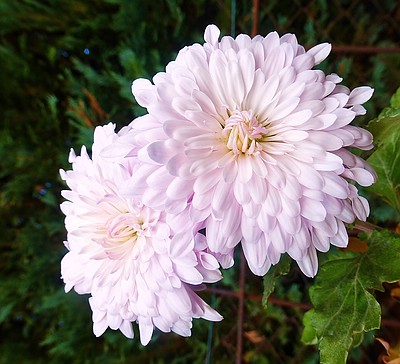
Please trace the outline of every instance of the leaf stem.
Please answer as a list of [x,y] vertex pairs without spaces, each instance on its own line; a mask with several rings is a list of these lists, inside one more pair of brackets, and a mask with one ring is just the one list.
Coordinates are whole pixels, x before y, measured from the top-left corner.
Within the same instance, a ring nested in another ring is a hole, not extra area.
[[380,226],[373,224],[369,222],[364,221],[356,220],[354,224],[354,229],[355,229],[368,233],[372,233],[372,231],[377,230],[379,231],[383,229]]

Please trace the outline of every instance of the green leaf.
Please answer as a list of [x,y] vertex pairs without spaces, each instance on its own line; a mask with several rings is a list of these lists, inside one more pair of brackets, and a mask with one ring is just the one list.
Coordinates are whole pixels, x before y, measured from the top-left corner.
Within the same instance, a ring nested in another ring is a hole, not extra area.
[[313,316],[312,316],[311,312],[315,311],[313,310],[309,310],[311,311],[306,312],[304,316],[303,317],[303,323],[304,327],[301,338],[302,342],[309,345],[314,345],[318,344],[318,338],[317,333],[312,323]]
[[[396,133],[388,134],[386,136],[385,142],[371,155],[368,161],[375,170],[377,174],[378,178],[377,182],[367,189],[379,196],[400,213],[400,129],[399,127]],[[400,116],[397,124],[400,126]]]
[[390,106],[384,109],[378,117],[369,123],[368,128],[373,134],[376,148],[373,154],[369,157],[368,161],[375,170],[379,179],[373,186],[369,187],[369,191],[375,193],[400,213],[400,119],[400,87],[391,99]]
[[369,122],[368,126],[368,130],[373,134],[374,138],[374,143],[379,146],[382,143],[384,143],[387,137],[393,134],[396,134],[400,132],[400,87],[392,97],[390,102],[390,106],[383,109],[379,116],[375,119]]
[[392,97],[391,99],[390,106],[393,109],[397,109],[399,112],[400,114],[400,88],[398,88],[396,92]]
[[331,260],[322,264],[314,284],[310,291],[310,297],[314,308],[305,314],[303,321],[305,327],[302,337],[302,341],[307,344],[318,343],[322,363],[337,364],[345,363],[350,348],[361,343],[364,333],[379,328],[381,311],[379,304],[371,292],[375,290],[383,290],[382,283],[400,280],[400,237],[387,231],[378,232],[374,231],[369,238],[368,251],[350,258]]
[[386,112],[383,110],[384,116],[381,116],[382,114],[376,119],[372,120],[368,125],[368,130],[373,134],[374,138],[374,142],[376,146],[383,144],[387,138],[394,134],[398,134],[400,131],[400,109],[396,109],[388,108]]
[[291,260],[289,256],[285,254],[280,260],[279,263],[271,267],[267,273],[263,278],[264,285],[264,289],[262,301],[263,306],[266,308],[268,304],[268,299],[271,293],[274,291],[276,280],[279,276],[289,273]]
[[12,312],[12,311],[14,308],[14,303],[10,303],[5,305],[0,308],[0,323],[2,323],[9,317]]

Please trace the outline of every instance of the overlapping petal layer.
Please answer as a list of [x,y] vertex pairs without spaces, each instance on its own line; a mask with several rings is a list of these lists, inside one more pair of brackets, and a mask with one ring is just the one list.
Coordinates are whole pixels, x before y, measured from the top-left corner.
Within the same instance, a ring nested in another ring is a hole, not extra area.
[[124,192],[132,196],[141,194],[145,204],[172,214],[176,229],[187,228],[182,222],[189,216],[193,225],[206,229],[208,247],[219,257],[224,268],[233,265],[232,252],[240,240],[251,271],[261,276],[286,252],[294,259],[307,276],[315,276],[318,265],[316,250],[327,251],[331,245],[345,247],[348,240],[344,224],[353,222],[356,217],[364,221],[369,212],[368,202],[359,195],[353,181],[365,187],[375,182],[375,174],[365,161],[350,152],[347,148],[372,149],[372,137],[369,132],[350,124],[355,117],[366,112],[361,105],[371,97],[373,90],[365,86],[351,90],[339,84],[341,78],[334,74],[328,75],[312,68],[327,57],[331,48],[329,44],[320,44],[306,51],[291,33],[280,37],[274,31],[265,37],[257,36],[252,38],[242,34],[234,39],[226,35],[219,40],[219,29],[212,25],[205,30],[205,45],[195,44],[180,51],[176,59],[168,64],[165,72],[159,73],[150,81],[140,79],[133,82],[132,91],[138,103],[147,108],[148,114],[131,123],[132,130],[123,137],[124,143],[134,146],[133,154],[138,155],[141,165],[128,183]]
[[[218,261],[207,250],[203,235],[186,234],[173,231],[167,221],[166,213],[149,208],[138,199],[123,197],[119,189],[135,171],[136,163],[134,158],[118,159],[117,154],[126,155],[124,144],[117,141],[131,128],[123,128],[119,134],[115,134],[113,124],[96,128],[91,159],[83,146],[80,157],[71,150],[70,159],[72,170],[60,172],[70,189],[62,192],[67,201],[60,206],[66,216],[65,220],[68,236],[65,244],[69,251],[62,260],[61,269],[66,292],[73,288],[80,294],[91,293],[89,301],[93,312],[93,331],[97,337],[108,328],[121,330],[129,339],[133,337],[132,322],[138,322],[141,342],[146,345],[151,338],[154,326],[164,332],[172,331],[189,337],[193,318],[202,318],[215,321],[223,318],[202,300],[194,291],[204,283],[217,281],[221,278]],[[112,149],[115,159],[105,158]]]

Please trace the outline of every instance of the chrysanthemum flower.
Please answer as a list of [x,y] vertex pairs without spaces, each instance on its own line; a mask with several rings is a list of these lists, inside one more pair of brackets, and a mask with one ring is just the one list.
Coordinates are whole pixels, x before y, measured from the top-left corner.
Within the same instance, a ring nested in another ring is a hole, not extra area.
[[203,283],[220,280],[219,263],[208,251],[202,235],[186,237],[182,234],[176,235],[166,222],[166,214],[143,205],[140,200],[128,199],[121,196],[119,188],[134,171],[135,165],[131,159],[127,158],[120,163],[102,159],[101,154],[105,148],[110,148],[128,128],[123,129],[118,136],[114,131],[114,124],[96,128],[91,160],[83,146],[80,157],[71,150],[70,159],[72,170],[60,172],[70,189],[62,193],[67,200],[60,206],[66,216],[65,220],[68,236],[65,244],[69,251],[62,260],[61,269],[66,292],[73,288],[80,294],[91,293],[89,301],[93,312],[93,332],[98,337],[109,327],[114,330],[119,329],[126,337],[133,338],[132,321],[139,324],[140,339],[143,345],[149,343],[155,326],[163,332],[173,331],[184,336],[190,336],[192,318],[202,318],[215,321],[223,318],[210,307],[194,292]]
[[349,124],[357,115],[364,114],[366,110],[360,105],[371,97],[373,90],[369,87],[359,87],[352,90],[338,84],[342,79],[335,74],[328,75],[312,68],[326,58],[332,47],[328,44],[320,44],[306,51],[291,33],[280,37],[274,31],[265,37],[257,36],[252,39],[243,33],[235,38],[225,36],[219,41],[219,29],[211,24],[205,31],[205,45],[195,44],[180,51],[176,59],[167,65],[166,71],[155,76],[152,82],[142,79],[134,81],[132,90],[137,102],[148,110],[148,114],[132,123],[133,132],[127,135],[125,139],[143,146],[138,154],[142,164],[130,182],[127,192],[132,194],[141,193],[146,204],[173,214],[178,225],[185,226],[184,221],[189,215],[192,223],[206,229],[208,247],[220,256],[222,265],[226,268],[232,264],[232,250],[240,241],[251,270],[258,275],[264,275],[272,265],[278,262],[282,253],[289,253],[307,276],[315,276],[318,266],[316,250],[325,252],[333,245],[345,248],[348,242],[345,224],[357,219],[365,220],[369,212],[368,202],[360,196],[353,182],[366,187],[374,182],[375,174],[365,161],[350,152],[347,148],[372,149],[372,135],[367,131]]

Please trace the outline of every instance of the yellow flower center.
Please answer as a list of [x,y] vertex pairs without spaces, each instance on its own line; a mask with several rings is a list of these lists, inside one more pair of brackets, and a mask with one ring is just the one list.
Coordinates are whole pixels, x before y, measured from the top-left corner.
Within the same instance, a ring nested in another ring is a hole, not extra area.
[[111,259],[117,259],[127,254],[135,245],[137,241],[141,236],[145,236],[147,232],[147,225],[141,220],[139,215],[129,212],[125,213],[121,213],[109,220],[106,226],[107,230],[107,235],[103,242],[106,252]]
[[267,132],[267,129],[261,124],[260,124],[252,111],[240,111],[236,110],[226,121],[223,131],[223,135],[227,140],[227,147],[236,154],[252,154],[263,149],[260,144]]
[[108,234],[109,238],[119,245],[124,243],[131,238],[136,237],[138,233],[141,229],[141,225],[139,221],[135,215],[131,213],[124,213],[118,215],[109,221],[107,228],[108,228]]

